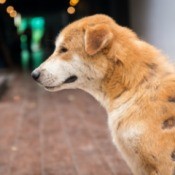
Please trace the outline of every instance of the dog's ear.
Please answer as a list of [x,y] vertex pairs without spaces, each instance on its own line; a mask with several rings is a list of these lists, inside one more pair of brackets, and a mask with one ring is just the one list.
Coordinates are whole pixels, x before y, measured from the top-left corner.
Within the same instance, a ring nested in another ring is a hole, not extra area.
[[91,56],[95,54],[107,46],[111,41],[113,37],[113,35],[111,31],[110,30],[109,26],[105,24],[98,24],[94,26],[87,26],[85,30],[85,51]]

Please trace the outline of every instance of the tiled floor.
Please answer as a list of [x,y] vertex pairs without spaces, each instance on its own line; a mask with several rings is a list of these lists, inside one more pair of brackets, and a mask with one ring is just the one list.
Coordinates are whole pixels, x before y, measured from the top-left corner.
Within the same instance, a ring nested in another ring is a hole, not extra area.
[[40,87],[36,85],[28,75],[15,75],[10,85],[10,87],[6,94],[0,102],[0,175],[130,175],[130,172],[117,150],[113,145],[111,141],[110,134],[107,127],[107,119],[105,111],[100,106],[90,95],[78,90],[71,90],[54,93],[50,93],[45,91]]

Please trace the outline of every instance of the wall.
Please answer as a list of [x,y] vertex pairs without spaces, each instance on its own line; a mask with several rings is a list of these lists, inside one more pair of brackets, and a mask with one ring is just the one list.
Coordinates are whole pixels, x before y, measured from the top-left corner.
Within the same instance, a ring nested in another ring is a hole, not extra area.
[[133,29],[140,37],[154,45],[160,49],[167,55],[171,58],[169,59],[174,59],[175,61],[175,0],[130,0],[130,8],[131,26]]

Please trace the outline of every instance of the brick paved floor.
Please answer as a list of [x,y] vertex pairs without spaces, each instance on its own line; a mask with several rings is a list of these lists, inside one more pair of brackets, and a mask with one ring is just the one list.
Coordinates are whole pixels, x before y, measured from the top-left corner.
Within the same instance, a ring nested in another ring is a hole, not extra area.
[[107,126],[107,119],[105,111],[100,106],[90,95],[78,90],[69,90],[56,93],[50,93],[45,91],[40,87],[27,75],[15,75],[9,89],[5,96],[0,100],[0,175],[130,175],[130,172],[115,147],[113,146]]

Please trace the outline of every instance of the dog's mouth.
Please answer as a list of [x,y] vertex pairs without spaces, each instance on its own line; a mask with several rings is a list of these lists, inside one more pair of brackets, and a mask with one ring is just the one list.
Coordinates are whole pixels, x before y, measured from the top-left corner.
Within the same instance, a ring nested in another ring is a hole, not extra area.
[[67,84],[75,82],[78,78],[76,75],[73,75],[69,77],[59,85],[55,86],[45,86],[46,89],[51,90],[52,90],[59,87],[64,84]]
[[69,77],[62,83],[64,84],[76,82],[75,81],[79,78],[75,75],[73,75]]

